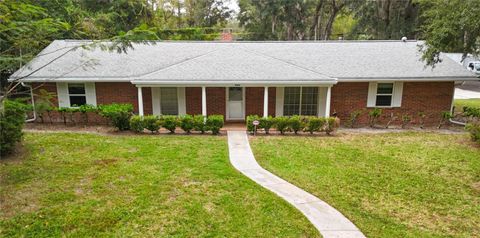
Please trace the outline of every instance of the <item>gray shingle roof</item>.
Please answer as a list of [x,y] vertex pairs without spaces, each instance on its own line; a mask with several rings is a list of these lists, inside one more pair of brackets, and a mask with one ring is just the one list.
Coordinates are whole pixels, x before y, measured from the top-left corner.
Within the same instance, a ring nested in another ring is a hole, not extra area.
[[[11,79],[27,75],[39,68],[41,69],[26,78],[27,81],[53,80],[63,81],[71,80],[131,81],[144,82],[160,81],[165,82],[191,82],[218,81],[233,82],[237,81],[248,82],[277,81],[281,82],[294,81],[312,81],[331,82],[338,78],[339,80],[398,79],[408,80],[423,79],[437,79],[474,78],[475,76],[447,57],[434,68],[428,67],[421,61],[417,46],[423,42],[374,41],[290,42],[158,42],[152,45],[134,44],[134,50],[129,50],[126,54],[104,51],[98,49],[88,50],[80,48],[74,51],[68,51],[72,47],[87,43],[83,41],[58,40],[53,42],[25,67],[16,72]],[[59,59],[42,68],[46,63],[57,57]]]

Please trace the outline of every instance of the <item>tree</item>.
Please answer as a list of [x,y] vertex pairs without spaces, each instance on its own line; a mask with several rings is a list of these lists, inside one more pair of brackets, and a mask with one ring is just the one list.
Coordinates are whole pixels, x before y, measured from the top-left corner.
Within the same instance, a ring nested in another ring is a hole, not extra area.
[[352,32],[352,38],[360,38],[386,40],[394,39],[398,40],[405,36],[410,39],[416,38],[417,34],[417,30],[419,25],[418,16],[420,8],[418,3],[413,0],[360,0],[355,2],[350,6],[358,22]]
[[476,56],[480,54],[480,5],[478,1],[468,0],[437,0],[433,1],[421,0],[420,2],[425,9],[422,16],[424,23],[421,28],[422,32],[422,36],[425,40],[425,45],[422,49],[423,54],[422,58],[429,65],[433,66],[437,63],[441,62],[440,52],[462,52],[465,59],[468,53]]

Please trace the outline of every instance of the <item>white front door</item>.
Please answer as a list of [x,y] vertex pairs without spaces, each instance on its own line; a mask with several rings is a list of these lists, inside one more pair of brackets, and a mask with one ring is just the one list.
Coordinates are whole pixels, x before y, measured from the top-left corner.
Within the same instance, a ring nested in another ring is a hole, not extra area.
[[226,119],[233,120],[244,120],[244,99],[243,88],[241,87],[229,87],[227,93],[227,102],[228,118]]

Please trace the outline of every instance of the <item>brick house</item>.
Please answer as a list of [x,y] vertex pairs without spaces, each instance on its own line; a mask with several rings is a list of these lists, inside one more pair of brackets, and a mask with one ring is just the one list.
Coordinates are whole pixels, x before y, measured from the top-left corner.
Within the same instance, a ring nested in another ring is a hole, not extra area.
[[[416,41],[348,41],[314,42],[156,42],[152,44],[133,44],[134,48],[122,53],[103,51],[98,47],[82,48],[90,41],[57,40],[52,43],[27,65],[15,73],[10,80],[22,77],[22,81],[32,84],[36,90],[43,88],[57,95],[55,102],[59,107],[71,107],[83,104],[131,103],[139,115],[223,114],[227,121],[244,121],[246,116],[254,114],[263,116],[304,115],[329,116],[334,113],[343,120],[347,120],[352,111],[379,107],[387,113],[408,114],[414,116],[421,112],[427,115],[427,123],[437,123],[442,111],[451,111],[455,82],[479,79],[474,75],[447,57],[433,68],[424,66],[418,47],[424,42]],[[359,122],[367,122],[365,113]]]

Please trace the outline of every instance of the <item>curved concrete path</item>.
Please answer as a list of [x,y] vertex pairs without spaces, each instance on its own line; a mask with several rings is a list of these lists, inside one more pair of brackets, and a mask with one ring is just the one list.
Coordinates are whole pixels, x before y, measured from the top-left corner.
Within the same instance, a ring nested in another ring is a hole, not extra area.
[[262,186],[273,192],[294,206],[304,214],[319,231],[323,237],[365,237],[358,228],[338,211],[323,201],[311,194],[295,186],[262,168],[256,161],[251,150],[246,132],[242,131],[227,131],[228,137],[229,155],[232,165],[243,174]]

